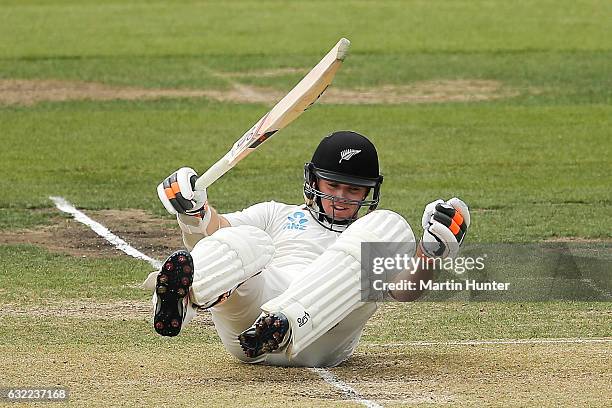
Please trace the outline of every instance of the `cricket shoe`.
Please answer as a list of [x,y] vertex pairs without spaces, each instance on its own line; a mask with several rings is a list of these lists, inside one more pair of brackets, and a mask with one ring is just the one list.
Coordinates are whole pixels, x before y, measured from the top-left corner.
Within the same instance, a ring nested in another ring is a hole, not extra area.
[[174,253],[167,258],[162,267],[156,279],[156,286],[155,291],[157,295],[157,300],[154,317],[154,327],[157,333],[163,336],[175,336],[179,334],[183,322],[188,308],[190,306],[189,295],[189,291],[193,281],[193,277],[194,269],[192,257],[187,251],[181,250]]
[[285,346],[288,342],[290,335],[288,335],[289,328],[289,324],[285,315],[281,313],[269,313],[258,318],[254,325],[240,334],[238,338],[241,346],[247,357],[254,358],[266,353],[273,352]]

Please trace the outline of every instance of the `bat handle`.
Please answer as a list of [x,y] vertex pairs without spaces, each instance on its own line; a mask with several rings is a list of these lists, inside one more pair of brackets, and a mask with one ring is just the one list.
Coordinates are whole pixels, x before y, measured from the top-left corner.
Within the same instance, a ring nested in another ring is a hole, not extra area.
[[232,168],[233,166],[229,164],[225,157],[217,162],[196,180],[194,189],[197,191],[201,191],[205,189],[211,185],[217,180],[224,174]]

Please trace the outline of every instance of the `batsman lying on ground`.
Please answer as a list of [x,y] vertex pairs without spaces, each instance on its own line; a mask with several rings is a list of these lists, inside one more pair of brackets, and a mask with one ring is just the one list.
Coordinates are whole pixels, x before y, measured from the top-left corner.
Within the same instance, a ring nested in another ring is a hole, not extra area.
[[[145,287],[153,290],[154,328],[162,336],[175,336],[195,315],[198,309],[208,309],[221,340],[231,355],[244,362],[288,366],[328,367],[337,365],[351,356],[357,345],[366,322],[376,310],[377,303],[361,301],[361,242],[408,242],[419,257],[455,256],[470,223],[468,207],[456,197],[448,201],[437,200],[426,206],[422,222],[424,230],[423,238],[418,246],[410,226],[402,216],[389,210],[377,210],[383,178],[380,174],[377,150],[367,138],[355,132],[340,131],[324,137],[304,169],[304,205],[288,205],[272,201],[257,204],[238,212],[220,215],[209,205],[206,192],[193,190],[197,174],[191,168],[180,168],[158,186],[158,196],[168,211],[176,215],[188,251],[177,251],[164,262],[160,272],[152,272],[145,282]],[[401,301],[415,300],[415,292],[391,292],[390,296]],[[431,270],[411,273],[411,279],[431,280]]]

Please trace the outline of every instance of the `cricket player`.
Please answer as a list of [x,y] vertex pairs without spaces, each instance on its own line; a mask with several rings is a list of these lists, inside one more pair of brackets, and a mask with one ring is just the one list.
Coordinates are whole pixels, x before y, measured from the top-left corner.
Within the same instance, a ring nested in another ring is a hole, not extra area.
[[[417,255],[426,259],[456,255],[470,222],[468,207],[456,197],[448,201],[437,200],[426,207],[422,222],[425,235],[418,246],[410,226],[402,216],[389,210],[377,210],[383,178],[379,171],[378,154],[373,144],[364,136],[352,131],[336,131],[322,140],[304,169],[304,204],[292,205],[271,201],[256,204],[241,211],[221,215],[209,205],[206,191],[194,191],[196,171],[185,167],[173,173],[158,186],[158,196],[167,210],[176,215],[187,251],[177,251],[165,261],[160,271],[152,273],[144,284],[153,291],[154,329],[163,336],[176,336],[199,309],[208,309],[222,343],[232,355],[243,362],[287,366],[329,367],[337,365],[351,356],[357,345],[366,322],[377,309],[376,303],[361,301],[361,242],[406,242]],[[389,294],[400,301],[413,300],[416,294],[396,291]],[[412,279],[431,279],[431,271],[412,271]]]

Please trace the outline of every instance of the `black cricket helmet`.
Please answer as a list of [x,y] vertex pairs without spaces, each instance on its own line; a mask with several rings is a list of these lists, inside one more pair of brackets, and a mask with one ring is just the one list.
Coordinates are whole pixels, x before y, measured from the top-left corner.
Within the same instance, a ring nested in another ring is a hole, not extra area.
[[[378,154],[374,145],[364,135],[351,131],[336,131],[327,136],[321,141],[316,149],[310,162],[306,163],[304,169],[304,193],[306,206],[317,221],[325,227],[333,231],[341,232],[359,217],[360,210],[365,209],[369,212],[374,210],[378,205],[380,198],[380,188],[384,178],[379,172]],[[368,192],[362,200],[352,200],[332,195],[325,194],[319,190],[318,182],[320,179],[368,188]],[[351,217],[342,219],[336,218],[334,213],[326,215],[322,205],[322,200],[357,205],[356,211]]]

